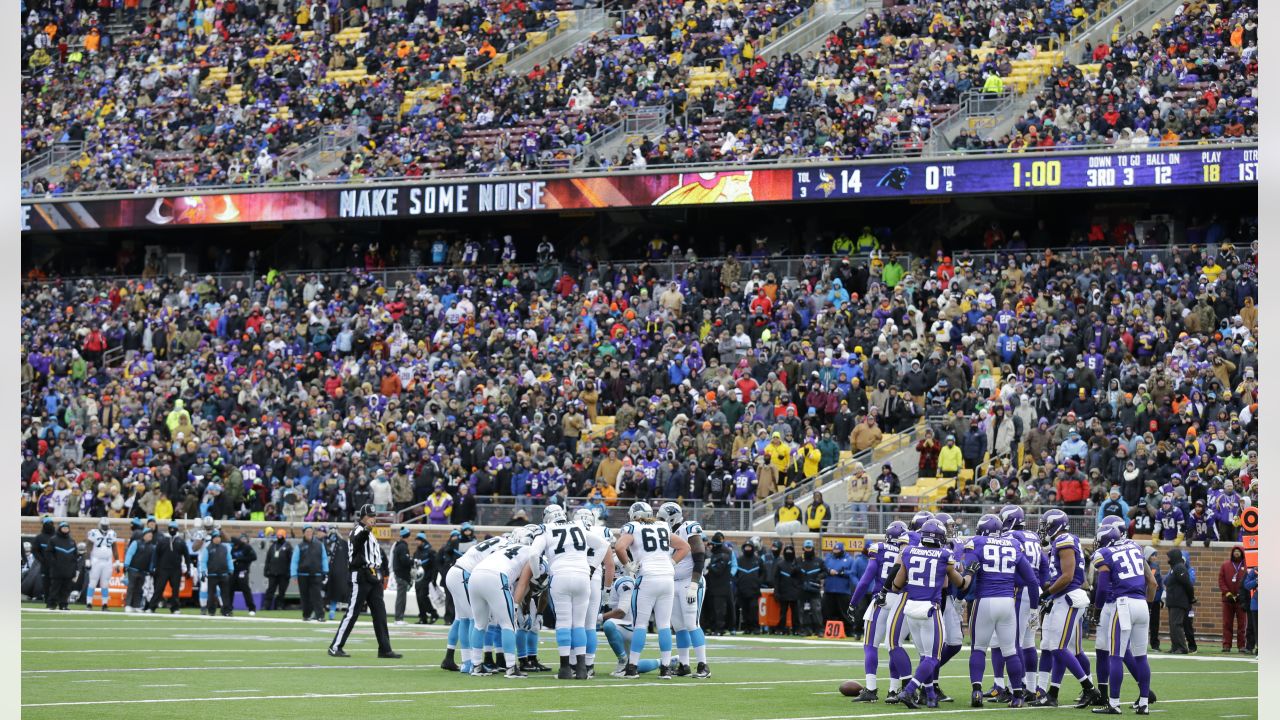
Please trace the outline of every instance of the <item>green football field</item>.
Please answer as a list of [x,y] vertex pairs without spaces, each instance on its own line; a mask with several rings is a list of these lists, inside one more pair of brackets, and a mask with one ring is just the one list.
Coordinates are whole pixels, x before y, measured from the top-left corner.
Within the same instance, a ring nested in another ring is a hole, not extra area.
[[[943,668],[943,688],[958,699],[935,710],[909,710],[899,705],[855,704],[837,694],[839,682],[863,677],[861,646],[851,641],[742,637],[709,638],[712,679],[658,680],[655,673],[631,681],[609,678],[615,662],[602,635],[596,680],[564,683],[541,673],[522,680],[465,677],[439,669],[447,629],[444,625],[392,627],[393,646],[405,656],[400,660],[378,660],[371,626],[363,619],[348,644],[349,659],[333,659],[324,652],[337,623],[302,623],[295,613],[268,613],[255,618],[205,618],[189,613],[181,616],[86,612],[56,613],[29,609],[22,612],[23,718],[175,718],[320,718],[346,716],[521,718],[561,715],[618,720],[668,718],[703,720],[825,720],[961,714],[988,716],[1019,711],[996,705],[978,711],[967,707],[967,651]],[[1151,709],[1158,718],[1207,720],[1258,718],[1258,665],[1253,658],[1208,651],[1196,656],[1151,655],[1154,689],[1160,701]],[[555,665],[554,640],[544,631],[539,655],[545,664]],[[1137,687],[1126,677],[1124,715]],[[887,663],[881,658],[881,697],[887,693]],[[1079,686],[1068,679],[1062,693],[1074,699]],[[1054,710],[1029,709],[1020,712],[1086,713],[1066,707]]]

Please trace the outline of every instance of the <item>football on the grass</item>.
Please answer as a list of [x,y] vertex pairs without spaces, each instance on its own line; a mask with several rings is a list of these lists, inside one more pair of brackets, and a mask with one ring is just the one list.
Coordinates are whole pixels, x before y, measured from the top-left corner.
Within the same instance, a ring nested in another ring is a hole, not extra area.
[[839,689],[841,694],[847,697],[853,697],[858,695],[862,691],[863,687],[860,683],[854,680],[849,680],[842,683]]

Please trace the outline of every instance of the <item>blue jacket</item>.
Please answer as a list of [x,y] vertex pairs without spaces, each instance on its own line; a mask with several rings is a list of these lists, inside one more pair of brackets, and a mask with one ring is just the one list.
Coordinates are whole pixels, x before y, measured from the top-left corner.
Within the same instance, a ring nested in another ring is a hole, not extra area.
[[853,556],[852,568],[849,573],[851,579],[855,581],[860,580],[869,564],[869,560],[866,554],[859,553]]
[[[852,594],[853,582],[854,558],[846,551],[839,556],[832,553],[827,554],[824,560],[824,569],[826,573],[824,580],[824,588],[827,593]],[[838,574],[832,575],[833,571]]]
[[1250,609],[1254,611],[1258,611],[1258,574],[1256,569],[1251,569],[1247,574],[1243,582],[1243,587],[1250,591]]

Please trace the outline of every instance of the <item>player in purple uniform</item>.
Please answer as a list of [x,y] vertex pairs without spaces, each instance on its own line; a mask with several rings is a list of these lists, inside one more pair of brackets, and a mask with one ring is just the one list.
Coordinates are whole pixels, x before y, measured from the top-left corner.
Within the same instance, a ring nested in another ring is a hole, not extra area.
[[[946,702],[954,702],[953,698],[947,696],[940,687],[939,680],[941,669],[947,662],[960,652],[963,646],[963,634],[961,616],[961,607],[964,601],[963,597],[955,595],[952,588],[952,592],[944,593],[942,601],[943,643],[942,655],[934,674],[933,689],[939,703]],[[938,513],[933,516],[946,530],[948,545],[954,557],[959,558],[963,556],[964,543],[957,535],[956,523],[948,513]]]
[[[1109,664],[1111,637],[1110,632],[1115,606],[1107,603],[1109,599],[1104,596],[1095,579],[1093,607],[1095,626],[1097,630],[1095,645],[1096,662],[1094,668],[1094,678],[1099,697],[1095,701],[1095,705],[1106,705],[1110,673]],[[1127,524],[1123,518],[1115,516],[1108,516],[1099,524],[1099,532],[1106,527],[1115,527],[1123,537]],[[1095,550],[1094,561],[1099,557]]]
[[949,584],[963,591],[967,590],[976,567],[969,567],[963,577],[958,570],[950,549],[945,547],[946,533],[944,526],[935,519],[929,519],[920,528],[921,545],[904,548],[899,558],[898,568],[893,579],[893,588],[903,593],[904,601],[891,620],[889,634],[891,649],[900,647],[903,625],[907,627],[919,654],[919,663],[915,674],[897,695],[898,701],[914,710],[921,706],[915,693],[923,687],[926,697],[926,706],[933,708],[939,705],[932,684],[935,670],[941,654],[943,628],[940,604],[942,595]]
[[1043,513],[1040,522],[1040,534],[1051,547],[1048,555],[1052,580],[1042,588],[1040,611],[1047,616],[1042,624],[1046,643],[1051,643],[1053,660],[1047,695],[1031,704],[1040,707],[1056,707],[1062,677],[1067,670],[1081,683],[1083,691],[1075,707],[1081,708],[1091,706],[1097,695],[1097,690],[1079,660],[1083,613],[1089,602],[1088,594],[1083,590],[1085,571],[1079,539],[1067,531],[1069,519],[1065,512],[1056,508]]
[[[907,525],[900,521],[895,521],[886,528],[885,541],[873,543],[868,550],[869,562],[852,594],[849,609],[850,615],[873,585],[876,589],[875,601],[870,604],[862,619],[865,623],[864,642],[864,652],[865,686],[854,702],[878,702],[877,678],[879,646],[885,639],[890,611],[897,608],[900,597],[899,593],[885,594],[881,589],[892,581],[891,571],[895,568],[900,553],[907,536]],[[896,691],[898,687],[896,683],[891,683],[891,691]],[[899,676],[892,674],[890,679],[900,681]],[[895,668],[890,663],[891,675]],[[850,617],[855,623],[858,618]]]
[[1135,709],[1138,715],[1149,715],[1151,673],[1147,658],[1147,647],[1149,627],[1149,602],[1155,598],[1157,583],[1152,570],[1144,558],[1142,548],[1132,541],[1125,538],[1123,531],[1115,525],[1103,525],[1098,530],[1095,562],[1097,591],[1106,604],[1114,607],[1111,613],[1109,657],[1110,692],[1107,704],[1093,709],[1095,714],[1121,714],[1118,701],[1126,665],[1139,685],[1139,696]]
[[1181,529],[1185,522],[1185,517],[1181,509],[1175,506],[1172,495],[1165,495],[1162,499],[1160,507],[1156,514],[1157,533],[1159,540],[1177,542],[1181,533]]
[[977,566],[977,587],[974,603],[970,613],[971,639],[970,674],[972,686],[971,707],[983,707],[982,678],[986,662],[986,649],[992,646],[993,635],[1004,658],[1012,687],[1009,707],[1022,707],[1025,697],[1023,660],[1017,646],[1020,630],[1018,626],[1016,592],[1019,587],[1028,588],[1033,605],[1039,602],[1038,578],[1034,574],[1019,541],[1003,536],[1003,523],[999,517],[989,514],[981,517],[976,528],[978,534],[967,542],[964,549],[964,561],[969,567]]
[[[1046,582],[1039,539],[1035,533],[1025,528],[1025,511],[1019,506],[1010,504],[1002,507],[999,514],[1003,536],[1012,539],[1026,557],[1039,586]],[[1017,635],[1015,644],[1021,658],[1025,672],[1034,673],[1037,667],[1037,654],[1035,648],[1035,637],[1036,625],[1034,612],[1035,606],[1022,584],[1015,587],[1015,615]],[[990,648],[995,679],[994,687],[986,698],[998,703],[1009,703],[1013,696],[1005,684],[1005,657],[999,647]],[[1034,699],[1034,688],[1029,688],[1024,695],[1025,700]],[[1046,673],[1050,670],[1046,660],[1040,660]]]

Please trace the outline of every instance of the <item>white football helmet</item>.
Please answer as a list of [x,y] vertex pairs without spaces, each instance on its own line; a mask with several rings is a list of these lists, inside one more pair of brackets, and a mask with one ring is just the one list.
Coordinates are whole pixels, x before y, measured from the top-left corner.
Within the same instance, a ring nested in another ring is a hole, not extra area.
[[665,522],[670,526],[674,528],[683,522],[683,515],[681,506],[674,502],[664,502],[658,509],[656,513],[656,518]]
[[567,514],[564,508],[559,505],[553,504],[547,506],[544,510],[543,523],[547,525],[567,522]]
[[573,519],[581,524],[588,529],[593,528],[598,518],[596,514],[593,510],[586,508],[581,508],[574,512]]
[[642,520],[653,519],[655,513],[649,503],[641,501],[631,504],[629,511],[629,518],[632,520]]

